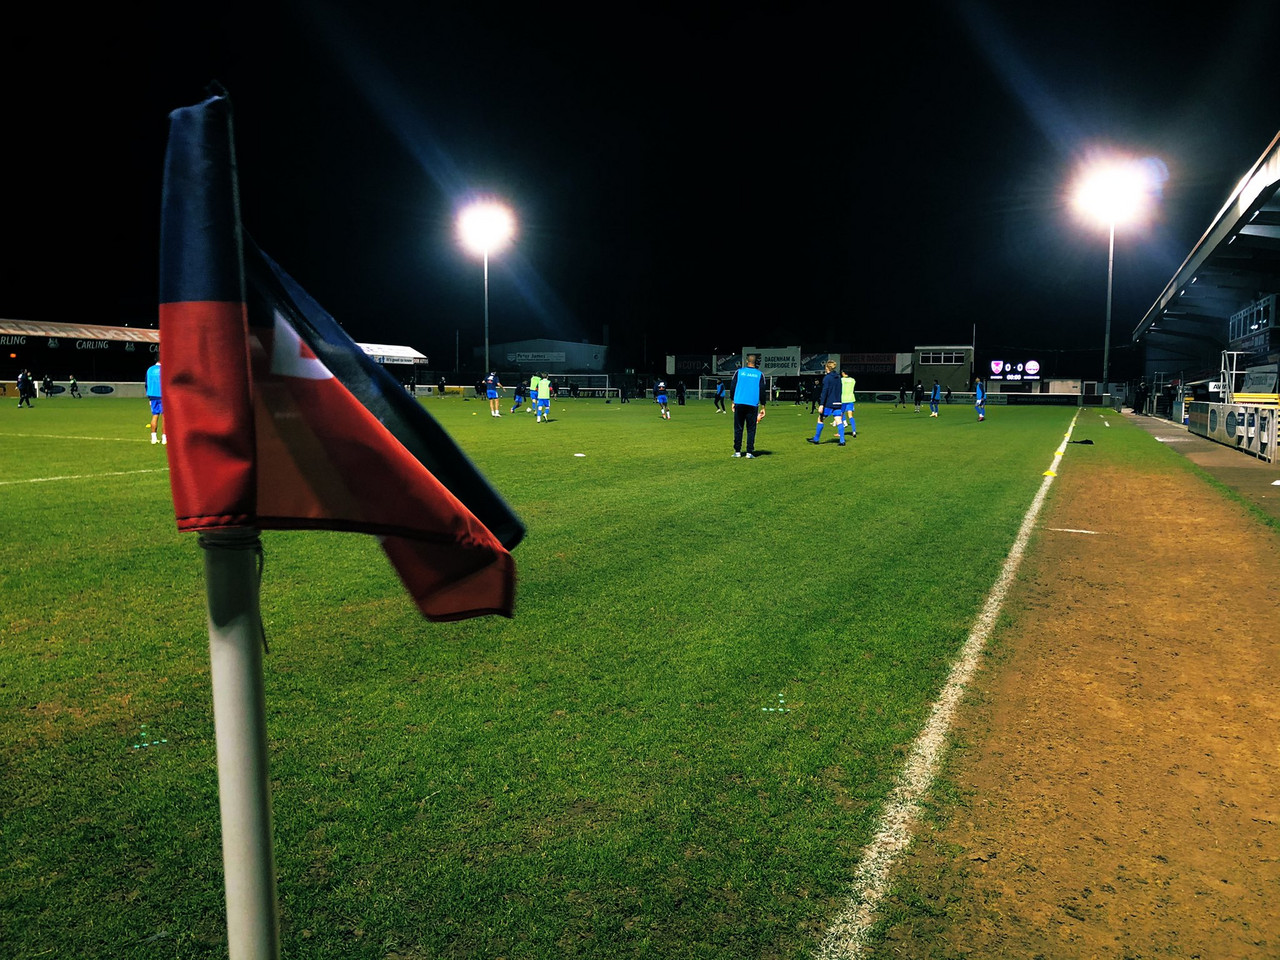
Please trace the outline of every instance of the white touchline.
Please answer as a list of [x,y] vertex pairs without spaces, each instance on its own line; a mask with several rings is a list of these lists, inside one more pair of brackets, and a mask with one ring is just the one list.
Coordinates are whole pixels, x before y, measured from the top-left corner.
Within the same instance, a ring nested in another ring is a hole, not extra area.
[[82,475],[70,475],[34,478],[19,480],[0,481],[0,485],[11,485],[29,483],[36,483],[69,480],[92,479],[103,477],[111,477],[160,472],[167,472],[169,468],[155,468]]
[[145,438],[129,438],[94,436],[80,436],[59,434],[55,435],[38,435],[14,433],[12,434],[3,434],[3,436],[10,437],[65,440],[90,440],[108,442],[127,442],[148,443]]
[[[930,788],[945,749],[946,736],[965,687],[977,665],[978,657],[995,624],[1000,609],[1011,585],[1062,455],[1065,443],[1055,451],[1054,460],[1028,510],[1002,569],[919,736],[915,741],[887,801],[876,834],[862,852],[852,891],[840,913],[834,918],[817,954],[820,960],[857,957],[862,949],[864,937],[888,888],[890,870],[910,840],[912,828],[919,815],[921,799]],[[1069,439],[1080,414],[1076,412],[1066,435]]]
[[1046,528],[1051,532],[1063,532],[1081,534],[1097,535],[1097,531],[1067,528]]

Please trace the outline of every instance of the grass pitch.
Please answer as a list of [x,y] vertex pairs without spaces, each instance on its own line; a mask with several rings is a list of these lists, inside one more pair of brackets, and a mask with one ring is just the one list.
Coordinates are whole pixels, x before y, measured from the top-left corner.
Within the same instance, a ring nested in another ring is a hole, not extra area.
[[[662,421],[652,401],[553,400],[551,424],[522,413],[490,418],[484,400],[423,399],[526,522],[530,533],[517,551],[517,616],[439,625],[422,621],[372,538],[338,533],[267,533],[262,605],[270,648],[265,668],[283,954],[295,958],[809,957],[841,900],[895,773],[972,623],[1075,409],[992,407],[981,425],[969,406],[943,406],[939,419],[883,404],[858,405],[858,438],[839,448],[829,425],[816,448],[809,408],[775,403],[758,431],[756,460],[732,459],[732,417],[694,400]],[[163,446],[149,444],[145,401],[58,398],[0,410],[0,764],[0,954],[13,958],[225,957],[225,923],[202,561],[195,537],[175,530]]]

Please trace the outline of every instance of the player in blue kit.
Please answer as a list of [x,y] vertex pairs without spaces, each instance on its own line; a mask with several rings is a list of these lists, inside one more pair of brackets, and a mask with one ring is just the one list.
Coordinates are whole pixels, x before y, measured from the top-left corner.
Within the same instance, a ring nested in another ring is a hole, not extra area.
[[[146,391],[152,416],[150,421],[151,443],[167,444],[167,438],[163,430],[162,421],[163,412],[161,380],[161,366],[158,361],[146,370]],[[157,426],[160,426],[159,439],[157,435]]]
[[841,378],[835,361],[828,360],[825,364],[825,372],[818,400],[818,417],[815,435],[811,438],[806,438],[807,442],[819,445],[825,417],[830,416],[834,418],[838,433],[838,441],[841,446],[845,445],[845,422],[842,412],[842,391]]
[[519,411],[524,402],[525,398],[528,393],[528,386],[527,381],[521,380],[514,389],[513,406],[509,412],[514,413]]
[[939,415],[939,404],[942,398],[942,390],[937,379],[935,379],[932,389],[930,400],[930,416],[936,419]]
[[975,388],[976,398],[975,409],[978,414],[978,421],[981,422],[985,420],[985,405],[986,391],[980,378],[975,378]]
[[852,437],[857,437],[855,413],[856,395],[856,380],[848,375],[847,371],[841,370],[841,392],[842,410],[846,428],[850,430]]
[[733,413],[734,429],[734,458],[743,457],[742,444],[744,429],[746,434],[746,458],[755,458],[754,447],[757,424],[763,419],[767,398],[764,376],[758,368],[759,358],[757,354],[747,354],[746,366],[739,368],[732,377],[729,388]]
[[655,400],[660,406],[660,413],[663,418],[667,420],[671,420],[668,404],[667,386],[664,380],[658,380],[655,384],[654,390],[655,394]]
[[496,372],[491,371],[485,379],[484,385],[492,417],[500,417],[499,404],[499,391],[503,388]]
[[551,389],[552,385],[548,375],[544,374],[537,381],[537,394],[535,404],[535,422],[549,422]]

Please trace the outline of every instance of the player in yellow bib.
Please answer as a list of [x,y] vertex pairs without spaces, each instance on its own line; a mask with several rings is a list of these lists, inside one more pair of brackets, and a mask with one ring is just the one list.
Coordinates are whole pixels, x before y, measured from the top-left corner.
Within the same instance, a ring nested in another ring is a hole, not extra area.
[[856,438],[855,401],[855,390],[856,380],[848,375],[843,369],[841,375],[841,387],[842,413],[845,421],[846,427],[852,431],[852,437]]
[[535,409],[535,422],[549,422],[551,387],[551,380],[546,376],[539,378],[536,391],[537,399]]

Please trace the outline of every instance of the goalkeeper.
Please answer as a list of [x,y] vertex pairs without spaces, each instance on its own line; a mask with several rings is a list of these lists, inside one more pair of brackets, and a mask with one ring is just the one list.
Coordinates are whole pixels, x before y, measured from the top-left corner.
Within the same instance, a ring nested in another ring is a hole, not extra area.
[[755,353],[746,355],[746,366],[739,368],[734,374],[730,384],[730,393],[733,412],[734,444],[733,458],[743,457],[742,446],[744,427],[746,434],[745,458],[755,458],[754,447],[757,423],[763,418],[767,399],[764,377],[758,367],[759,357]]

